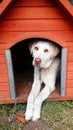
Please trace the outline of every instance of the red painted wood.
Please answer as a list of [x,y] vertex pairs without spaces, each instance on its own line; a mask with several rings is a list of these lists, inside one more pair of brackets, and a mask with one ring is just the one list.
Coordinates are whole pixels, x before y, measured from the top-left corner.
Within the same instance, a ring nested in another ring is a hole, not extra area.
[[[73,52],[73,38],[71,41],[71,38],[69,42],[67,42],[69,45],[69,52]],[[73,32],[72,31],[72,33],[73,33]]]
[[[0,55],[5,55],[5,51],[7,48],[6,47],[6,43],[4,44],[0,44]],[[4,38],[4,40],[2,40],[0,39],[0,41],[4,41],[9,42],[6,40],[8,36],[6,37],[4,37],[4,35],[2,35],[2,39],[3,39],[3,36]]]
[[[68,62],[73,62],[73,52],[69,52],[68,50]],[[73,46],[72,44],[71,47]]]
[[37,37],[38,39],[38,37],[41,38],[46,38],[56,42],[57,43],[61,43],[59,44],[65,47],[69,46],[68,45],[68,43],[64,41],[67,41],[73,39],[73,36],[72,31],[64,31],[66,32],[62,31],[37,31],[31,32],[33,31],[30,32],[8,32],[0,33],[1,39],[0,40],[2,41],[6,41],[7,44],[5,45],[1,45],[1,47],[6,48],[7,48],[7,49],[13,45],[18,42],[26,39],[31,38]]
[[10,89],[8,81],[7,83],[2,82],[4,83],[0,83],[0,91],[7,91],[8,90],[9,92]]
[[37,8],[33,7],[34,8],[30,7],[29,8],[25,7],[25,8],[20,7],[18,8],[13,8],[5,15],[3,19],[36,19],[40,18],[38,19],[45,18],[43,19],[52,18],[67,18],[60,9],[55,8],[51,7],[52,8],[46,7],[40,7],[42,8],[38,7]]
[[4,52],[4,48],[0,46],[0,55],[4,55],[5,53]]
[[73,71],[68,71],[67,74],[67,80],[73,80]]
[[67,70],[69,71],[73,71],[73,62],[68,62]]
[[31,31],[44,30],[60,30],[69,31],[73,30],[73,27],[71,26],[71,22],[67,20],[62,20],[64,19],[60,20],[56,20],[58,19],[52,20],[45,20],[41,19],[43,20],[12,20],[8,21],[10,20],[3,21],[0,23],[1,25],[1,29],[0,30],[3,31],[8,31],[6,32],[11,31],[26,31],[33,30]]
[[9,82],[8,79],[8,75],[6,74],[0,74],[0,83]]
[[72,17],[73,19],[73,7],[69,2],[68,0],[59,0],[57,1],[61,3],[61,4],[65,9]]
[[8,91],[1,91],[0,94],[0,100],[3,99],[6,101],[9,97],[10,99],[10,92]]
[[[73,97],[73,88],[67,88],[66,93],[67,96],[71,97]],[[72,99],[73,99],[73,98],[72,98]]]
[[8,6],[11,4],[12,0],[3,0],[0,4],[0,16],[3,12],[4,13],[5,10],[7,10]]
[[0,74],[7,74],[7,65],[5,64],[1,64],[0,62]]
[[23,6],[21,7],[26,6],[27,7],[32,6],[30,7],[37,6],[37,7],[40,6],[57,6],[54,4],[55,3],[49,0],[36,0],[38,1],[33,0],[29,1],[31,0],[20,0],[22,1],[19,0],[15,2],[13,6],[14,7],[18,7]]
[[67,80],[67,88],[73,88],[73,80]]
[[6,63],[6,60],[5,55],[1,55],[0,53],[0,64]]

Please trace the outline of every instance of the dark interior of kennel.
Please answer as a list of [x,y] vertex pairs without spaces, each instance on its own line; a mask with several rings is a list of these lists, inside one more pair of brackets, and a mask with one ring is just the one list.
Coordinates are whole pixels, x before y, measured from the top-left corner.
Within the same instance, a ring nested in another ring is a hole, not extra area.
[[[32,56],[30,54],[29,47],[28,47],[30,43],[34,41],[36,39],[34,38],[32,39],[28,39],[20,42],[11,47],[11,54],[12,58],[13,70],[14,74],[15,86],[16,94],[18,98],[21,97],[21,98],[23,97],[27,98],[28,95],[31,89],[32,84],[33,80],[33,72],[34,72],[32,64]],[[49,97],[49,99],[52,98],[60,96],[60,78],[58,78],[56,82],[56,89]],[[43,39],[38,39],[41,40],[45,40]],[[58,46],[61,48],[59,45]]]

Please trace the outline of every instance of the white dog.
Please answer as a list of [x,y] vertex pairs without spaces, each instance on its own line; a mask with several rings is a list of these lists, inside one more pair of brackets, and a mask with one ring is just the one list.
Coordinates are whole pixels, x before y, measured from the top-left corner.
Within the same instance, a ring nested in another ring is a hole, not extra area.
[[[38,120],[40,118],[40,114],[42,103],[51,93],[52,92],[55,90],[55,86],[56,78],[57,73],[60,62],[60,57],[59,59],[58,55],[60,51],[58,47],[54,45],[54,43],[46,41],[35,41],[30,48],[31,53],[33,57],[34,74],[34,80],[31,91],[28,97],[27,104],[27,106],[25,116],[26,120],[30,120],[32,119],[34,121]],[[43,83],[44,85],[44,87],[41,91],[41,87]]]

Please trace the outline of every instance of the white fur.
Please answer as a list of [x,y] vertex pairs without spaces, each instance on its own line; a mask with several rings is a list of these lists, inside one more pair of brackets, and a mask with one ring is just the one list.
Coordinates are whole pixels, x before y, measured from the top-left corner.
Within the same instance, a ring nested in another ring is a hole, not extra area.
[[[33,57],[34,75],[34,79],[31,91],[28,97],[27,104],[26,112],[25,114],[26,120],[28,120],[32,119],[34,121],[38,120],[40,118],[40,114],[42,103],[51,93],[52,92],[55,90],[55,84],[57,72],[60,62],[60,61],[59,57],[55,57],[58,55],[59,51],[59,50],[53,43],[44,41],[37,41],[39,42],[35,42],[30,48],[32,49],[30,49]],[[35,60],[36,58],[40,58],[41,59],[41,63],[38,65],[35,64]],[[40,91],[41,87],[41,83],[43,82],[45,83],[45,87]],[[37,50],[35,50],[35,46],[36,47],[40,48]],[[48,49],[48,52],[44,52],[45,49]],[[40,71],[41,68],[41,73]],[[41,74],[41,79],[40,77]]]

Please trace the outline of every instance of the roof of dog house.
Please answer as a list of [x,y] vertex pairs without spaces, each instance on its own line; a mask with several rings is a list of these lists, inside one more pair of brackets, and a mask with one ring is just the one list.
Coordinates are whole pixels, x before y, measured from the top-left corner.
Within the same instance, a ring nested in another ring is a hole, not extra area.
[[[0,12],[0,16],[2,20],[1,22],[2,23],[1,26],[2,26],[1,31],[6,32],[7,30],[8,29],[8,30],[9,31],[16,32],[16,31],[20,32],[25,31],[29,31],[26,28],[24,29],[27,25],[28,24],[29,26],[29,22],[31,23],[31,27],[30,29],[28,25],[29,30],[35,30],[32,26],[33,23],[33,26],[36,26],[37,30],[38,30],[39,27],[39,30],[43,30],[44,31],[46,26],[50,26],[46,30],[50,30],[50,34],[51,32],[51,30],[56,31],[57,29],[57,26],[59,26],[59,29],[58,30],[63,30],[63,28],[65,28],[64,30],[70,30],[68,31],[72,30],[71,31],[73,30],[72,24],[73,16],[73,1],[71,0],[66,0],[68,1],[62,0],[64,1],[60,0],[55,0],[57,1],[51,0],[53,1],[46,0],[42,0],[35,2],[33,1],[35,0],[30,1],[30,0],[23,2],[23,0],[19,1],[19,0],[18,1],[14,0],[15,1],[11,0],[1,0],[0,7],[1,5]],[[36,20],[39,19],[43,19],[43,22],[40,22],[41,26],[39,24],[39,22],[34,24],[34,22],[32,21],[33,22],[29,21],[34,19]],[[60,39],[60,36],[58,40],[58,37],[57,36],[57,41],[56,40],[56,36],[52,38],[50,38],[57,42],[59,41],[60,41],[59,43],[63,40],[59,40]],[[26,21],[25,21],[26,25],[25,25],[23,21],[20,21],[18,22],[14,20],[20,20],[18,19],[22,20],[28,20]],[[24,9],[21,7],[31,7],[28,11],[26,11],[27,9],[26,8]],[[49,19],[48,24],[44,22],[45,19]],[[14,29],[16,24],[18,27],[22,29]],[[53,22],[53,20],[54,20],[56,19],[60,20],[58,22],[56,21]],[[9,23],[6,20],[6,19],[8,20],[12,19],[11,23],[10,20]],[[37,8],[38,12],[34,10],[37,10],[33,8],[37,7],[39,7]],[[43,8],[43,12],[41,9],[39,9],[41,7]],[[8,28],[7,29],[8,23],[10,26]],[[54,7],[57,7],[57,9],[56,11]],[[18,36],[17,38],[18,40],[18,37],[20,42],[20,38]],[[38,37],[44,37],[42,36],[38,35],[40,36]],[[59,14],[57,14],[58,12],[59,9]],[[58,34],[54,34],[53,36],[55,35],[57,35]],[[4,18],[5,20],[6,21],[3,21]],[[45,12],[44,14],[44,9],[45,11]],[[13,26],[13,27],[11,26],[12,24]],[[22,24],[23,26],[23,27],[21,26]],[[9,29],[10,27],[11,29],[12,30]],[[72,35],[72,33],[69,34]],[[50,7],[49,9],[47,8]],[[45,25],[44,27],[43,24]],[[53,9],[52,7],[53,5]],[[19,10],[18,8],[19,6]],[[52,14],[51,12],[52,10]],[[6,28],[5,26],[6,24]],[[38,24],[39,26],[37,26]],[[3,27],[4,25],[4,29]],[[35,37],[34,35],[33,37]],[[52,37],[51,35],[50,37]],[[32,8],[32,11],[31,9]],[[46,8],[46,11],[45,9]],[[47,16],[44,16],[45,15]],[[67,37],[67,34],[66,35]]]
[[[73,19],[73,6],[72,8],[73,4],[73,0],[66,0],[68,1],[64,0],[57,0],[59,1],[56,0],[56,2],[58,2],[62,7],[63,9],[64,7],[64,11],[66,11]],[[5,11],[5,9],[6,11],[11,4],[12,4],[13,0],[0,0],[1,6],[0,12],[2,12],[0,14],[3,14]]]
[[[21,52],[22,51],[24,51],[23,48],[23,42],[26,44],[26,42],[28,43],[34,39],[37,38],[46,39],[54,42],[58,44],[63,48],[64,48],[68,49],[64,51],[63,57],[64,57],[62,62],[64,62],[65,59],[66,61],[65,67],[67,63],[67,65],[66,69],[64,69],[66,76],[64,76],[65,82],[64,82],[66,86],[65,95],[64,97],[54,97],[53,100],[62,99],[73,99],[73,0],[36,0],[38,1],[32,0],[0,0],[0,45],[0,87],[0,95],[1,103],[5,102],[10,103],[15,101],[11,99],[11,96],[10,91],[14,91],[12,90],[10,90],[9,80],[7,66],[6,56],[10,54],[9,53],[8,51],[11,50],[15,55],[15,51],[18,53],[16,50],[16,48],[22,48]],[[18,102],[24,102],[26,95],[24,97],[24,101],[22,97],[21,98]],[[15,61],[18,63],[19,62],[17,57],[15,57],[14,60]],[[28,53],[26,53],[25,56],[25,60],[27,60],[27,57]],[[24,46],[28,47],[27,46],[27,45]],[[22,55],[24,55],[23,52]],[[65,55],[66,53],[66,56],[64,56]],[[7,98],[7,102],[6,100]]]

